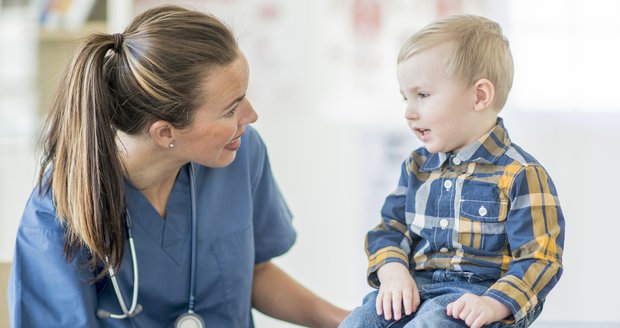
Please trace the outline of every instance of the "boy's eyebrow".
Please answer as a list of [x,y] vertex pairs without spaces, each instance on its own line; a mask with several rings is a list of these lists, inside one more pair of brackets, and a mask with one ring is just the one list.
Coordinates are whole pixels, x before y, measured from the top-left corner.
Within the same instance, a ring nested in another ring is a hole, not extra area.
[[[413,86],[415,87],[408,88],[405,90],[413,93],[415,93],[422,88],[418,86]],[[404,97],[404,93],[401,89],[400,91],[402,95],[403,94]]]

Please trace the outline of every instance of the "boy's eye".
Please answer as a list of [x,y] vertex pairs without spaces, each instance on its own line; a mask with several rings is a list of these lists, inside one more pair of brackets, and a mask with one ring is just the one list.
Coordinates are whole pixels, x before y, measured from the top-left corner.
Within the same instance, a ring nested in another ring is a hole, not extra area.
[[406,103],[407,102],[408,102],[407,96],[406,98],[403,94],[402,99],[402,101]]
[[429,96],[429,94],[427,93],[420,92],[419,94],[418,92],[418,97],[421,98],[425,98]]

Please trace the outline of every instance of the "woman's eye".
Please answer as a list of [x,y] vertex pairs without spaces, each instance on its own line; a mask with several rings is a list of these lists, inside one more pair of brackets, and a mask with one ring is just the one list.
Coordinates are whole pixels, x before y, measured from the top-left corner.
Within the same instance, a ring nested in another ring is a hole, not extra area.
[[429,94],[427,93],[420,92],[419,94],[418,92],[418,97],[421,98],[425,98],[429,96]]
[[408,102],[408,101],[407,97],[403,96],[402,97],[402,101],[406,103]]
[[235,113],[239,105],[238,104],[236,105],[223,116],[227,117],[231,117],[234,116]]

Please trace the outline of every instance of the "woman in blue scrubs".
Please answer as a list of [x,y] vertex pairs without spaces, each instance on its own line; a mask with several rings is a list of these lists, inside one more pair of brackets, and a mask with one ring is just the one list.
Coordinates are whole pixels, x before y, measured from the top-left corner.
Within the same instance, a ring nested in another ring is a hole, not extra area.
[[251,125],[258,117],[247,98],[249,66],[229,29],[213,16],[172,6],[153,8],[138,16],[122,34],[91,36],[85,41],[66,70],[44,129],[44,153],[39,181],[26,206],[18,233],[9,290],[10,320],[15,327],[170,327],[188,315],[210,327],[253,327],[251,307],[272,316],[305,326],[335,327],[348,313],[313,295],[269,261],[287,251],[296,240],[289,211],[272,175],[265,146]]

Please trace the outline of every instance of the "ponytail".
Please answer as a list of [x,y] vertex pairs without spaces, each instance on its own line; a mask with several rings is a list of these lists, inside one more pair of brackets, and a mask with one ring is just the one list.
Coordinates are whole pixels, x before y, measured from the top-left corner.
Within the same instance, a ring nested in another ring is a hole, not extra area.
[[194,111],[206,100],[202,86],[212,68],[229,66],[238,56],[238,45],[230,29],[213,16],[175,6],[166,5],[150,9],[137,16],[122,34],[107,35],[99,34],[90,36],[80,48],[64,73],[47,120],[42,140],[44,151],[38,185],[51,190],[58,217],[66,229],[65,256],[70,261],[77,251],[85,248],[90,253],[89,264],[92,270],[103,265],[95,280],[105,276],[108,268],[113,267],[118,270],[122,261],[125,244],[125,205],[123,176],[126,175],[116,143],[116,130],[133,136],[145,133],[153,122],[163,120],[178,128],[185,128],[192,122]]
[[[45,124],[43,139],[44,151],[39,178],[39,186],[43,182],[46,169],[50,170],[49,177],[44,188],[51,188],[58,219],[62,222],[66,230],[64,254],[67,260],[71,260],[76,252],[84,247],[90,252],[89,267],[93,269],[100,264],[104,264],[104,268],[95,279],[103,277],[110,265],[118,269],[122,261],[125,240],[123,167],[117,149],[115,138],[116,133],[112,120],[112,114],[118,103],[109,86],[109,74],[105,73],[104,63],[115,56],[121,56],[122,51],[116,52],[114,38],[109,35],[97,34],[88,38],[78,51],[67,68],[57,90],[51,110]],[[116,53],[106,56],[113,46]]]

